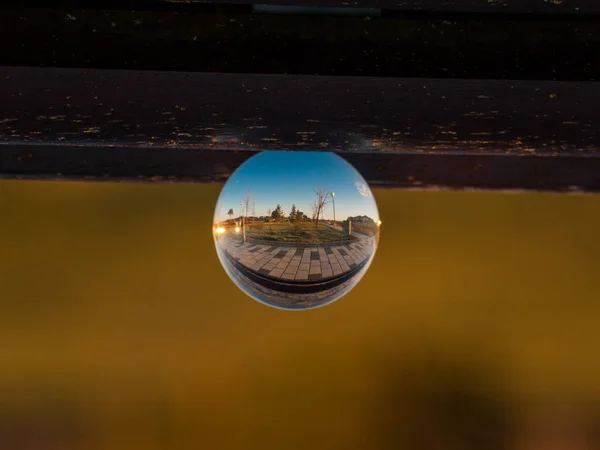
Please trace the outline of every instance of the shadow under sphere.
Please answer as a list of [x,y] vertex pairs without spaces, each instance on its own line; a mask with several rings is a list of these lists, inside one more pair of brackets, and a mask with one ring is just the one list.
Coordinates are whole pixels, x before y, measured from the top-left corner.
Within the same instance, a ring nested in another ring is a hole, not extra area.
[[214,215],[213,232],[218,256],[226,271],[237,286],[254,299],[271,306],[286,309],[308,309],[325,305],[341,297],[351,290],[366,272],[374,256],[379,238],[380,221],[376,203],[369,187],[358,171],[338,155],[326,152],[303,152],[267,151],[252,157],[236,170],[225,185],[219,197]]

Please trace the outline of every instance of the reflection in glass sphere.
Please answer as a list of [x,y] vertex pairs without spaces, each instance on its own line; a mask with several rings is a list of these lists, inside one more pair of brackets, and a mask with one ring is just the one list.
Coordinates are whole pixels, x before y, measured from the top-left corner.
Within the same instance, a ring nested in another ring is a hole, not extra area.
[[371,263],[378,243],[380,220],[375,200],[365,180],[350,164],[334,153],[306,152],[265,151],[249,159],[234,172],[225,185],[218,200],[214,216],[213,233],[218,256],[226,271],[239,288],[255,299],[273,307],[288,309],[307,309],[322,306],[339,298],[351,290],[362,277]]

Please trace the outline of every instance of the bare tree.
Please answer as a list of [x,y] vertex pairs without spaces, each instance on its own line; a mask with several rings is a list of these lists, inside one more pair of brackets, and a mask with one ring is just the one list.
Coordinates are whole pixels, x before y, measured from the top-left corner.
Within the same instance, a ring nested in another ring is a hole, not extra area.
[[267,220],[269,227],[269,231],[272,231],[271,222],[272,210],[271,208],[267,208]]
[[246,243],[246,224],[247,220],[249,203],[250,203],[251,199],[251,192],[249,189],[243,200],[241,204],[242,208],[242,230],[243,242]]
[[249,190],[245,196],[243,202],[244,208],[244,212],[243,214],[245,218],[247,218],[249,209],[249,205],[251,201],[252,197],[251,195],[251,191]]
[[330,193],[325,190],[321,185],[315,190],[316,198],[312,206],[313,210],[313,213],[315,221],[315,226],[318,227],[320,217],[328,200],[330,197]]

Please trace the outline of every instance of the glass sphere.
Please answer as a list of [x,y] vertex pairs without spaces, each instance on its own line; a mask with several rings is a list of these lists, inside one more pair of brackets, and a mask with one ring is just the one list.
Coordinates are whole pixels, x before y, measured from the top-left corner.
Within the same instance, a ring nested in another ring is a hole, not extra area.
[[335,301],[351,290],[364,275],[373,259],[379,239],[380,220],[375,200],[369,187],[357,170],[335,153],[321,152],[265,151],[254,156],[241,165],[230,177],[219,196],[214,216],[213,235],[218,256],[225,270],[237,286],[252,298],[272,307],[295,310],[315,308]]

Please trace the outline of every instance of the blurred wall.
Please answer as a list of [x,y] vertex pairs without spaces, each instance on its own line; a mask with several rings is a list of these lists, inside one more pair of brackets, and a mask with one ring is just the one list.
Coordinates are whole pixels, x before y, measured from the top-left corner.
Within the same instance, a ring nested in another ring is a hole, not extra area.
[[594,448],[600,422],[600,238],[600,197],[566,195],[375,191],[383,223],[380,247],[369,272],[351,294],[329,306],[303,313],[270,309],[244,296],[228,279],[215,255],[211,232],[212,216],[220,186],[0,181],[0,448],[55,449],[367,449]]

